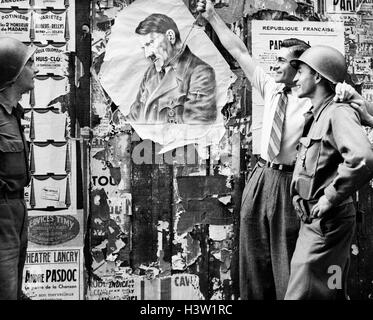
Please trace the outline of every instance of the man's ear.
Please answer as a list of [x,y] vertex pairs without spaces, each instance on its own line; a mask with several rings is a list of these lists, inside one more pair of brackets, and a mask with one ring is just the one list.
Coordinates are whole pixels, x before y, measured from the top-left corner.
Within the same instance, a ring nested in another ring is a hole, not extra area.
[[323,78],[317,71],[315,74],[315,81],[317,84],[320,83],[320,82]]
[[174,30],[170,29],[169,28],[166,32],[166,36],[168,40],[169,40],[172,45],[174,45],[176,41],[176,36]]

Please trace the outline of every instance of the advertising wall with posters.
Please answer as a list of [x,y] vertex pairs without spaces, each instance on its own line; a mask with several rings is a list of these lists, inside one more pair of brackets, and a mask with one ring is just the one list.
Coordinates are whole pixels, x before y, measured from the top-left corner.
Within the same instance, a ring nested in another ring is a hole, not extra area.
[[73,138],[72,118],[76,116],[70,111],[73,100],[71,88],[71,81],[74,77],[75,68],[69,61],[70,54],[75,51],[75,1],[63,0],[25,0],[21,1],[0,1],[0,36],[13,37],[36,49],[34,55],[35,65],[39,71],[35,80],[35,88],[23,96],[20,102],[26,113],[22,122],[26,138],[30,145],[29,163],[31,174],[31,182],[25,189],[25,199],[29,216],[28,231],[29,239],[27,256],[24,274],[23,290],[32,299],[69,299],[78,300],[83,298],[83,230],[84,226],[83,211],[77,209],[77,173],[76,142]]
[[[344,43],[344,26],[342,22],[323,22],[301,21],[297,22],[291,21],[267,21],[252,20],[252,56],[268,74],[273,73],[273,67],[275,63],[278,50],[280,50],[282,40],[289,38],[297,38],[305,41],[311,45],[323,44],[327,44],[334,47],[343,53],[345,52]],[[262,118],[263,102],[261,97],[257,90],[253,89],[253,95],[252,99],[253,103],[252,110],[253,121],[252,123],[253,145],[253,153],[256,154],[260,153],[260,132],[262,125]]]

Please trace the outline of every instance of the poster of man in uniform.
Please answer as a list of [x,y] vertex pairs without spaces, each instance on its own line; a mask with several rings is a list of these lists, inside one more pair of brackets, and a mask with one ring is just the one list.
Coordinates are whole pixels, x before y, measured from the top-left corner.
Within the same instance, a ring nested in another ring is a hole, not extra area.
[[171,1],[161,0],[138,0],[121,11],[116,18],[107,46],[104,60],[99,77],[101,85],[118,108],[113,117],[114,122],[129,122],[143,139],[150,139],[164,146],[176,147],[205,138],[205,145],[214,141],[218,142],[224,133],[223,119],[220,110],[228,101],[228,90],[235,77],[224,59],[203,30],[195,24],[195,19],[182,0]]
[[[281,44],[282,40],[290,38],[297,38],[305,41],[311,45],[326,44],[332,46],[343,53],[345,52],[344,43],[344,27],[343,22],[339,22],[289,21],[280,21],[252,20],[252,56],[265,71],[270,75],[275,73],[274,67],[276,63],[277,53],[281,48]],[[258,91],[253,88],[253,121],[252,125],[253,143],[253,153],[256,154],[260,153],[260,132],[262,127],[263,115],[263,104],[262,99]]]

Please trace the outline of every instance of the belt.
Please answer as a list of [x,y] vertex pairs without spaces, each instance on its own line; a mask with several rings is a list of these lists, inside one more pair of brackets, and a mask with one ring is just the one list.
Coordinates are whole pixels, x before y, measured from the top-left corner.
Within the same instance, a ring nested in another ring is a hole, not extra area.
[[18,191],[8,192],[0,191],[0,199],[23,199],[24,197],[24,190],[16,190]]
[[263,159],[264,158],[259,158],[259,163],[260,163],[275,170],[283,171],[288,172],[293,172],[295,166],[293,165],[278,164],[271,162],[269,162]]

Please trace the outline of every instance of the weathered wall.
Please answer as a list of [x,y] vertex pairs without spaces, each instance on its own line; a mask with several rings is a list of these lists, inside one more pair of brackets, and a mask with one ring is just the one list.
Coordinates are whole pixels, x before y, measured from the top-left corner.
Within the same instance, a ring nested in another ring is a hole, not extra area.
[[[160,147],[149,140],[142,141],[130,127],[117,127],[112,117],[116,107],[101,88],[96,76],[99,72],[105,52],[105,45],[110,36],[110,30],[115,21],[115,15],[132,1],[97,1],[92,8],[92,23],[91,27],[93,68],[91,106],[91,126],[93,134],[91,142],[90,187],[90,208],[87,229],[86,253],[89,278],[87,299],[175,299],[179,298],[234,299],[238,298],[238,234],[240,201],[245,179],[256,161],[256,157],[252,155],[251,114],[251,88],[237,64],[224,49],[208,24],[206,32],[231,66],[238,78],[230,90],[231,100],[224,108],[226,134],[219,145],[208,149],[208,158],[202,159],[192,145],[177,150],[176,154],[168,153],[161,157],[156,154]],[[275,1],[237,1],[231,1],[229,8],[220,9],[220,13],[251,50],[251,20],[302,20],[321,21],[343,19],[346,27],[345,38],[346,55],[352,76],[351,82],[367,97],[371,97],[372,80],[372,20],[368,10],[358,11],[355,2],[342,2],[333,7],[328,0],[315,2]],[[359,206],[364,212],[358,219],[358,228],[353,248],[350,282],[350,294],[352,299],[372,299],[372,272],[370,267],[373,263],[372,232],[372,190],[368,185],[358,194]],[[195,1],[183,0],[195,15]],[[192,156],[196,161],[187,165],[185,159]]]

